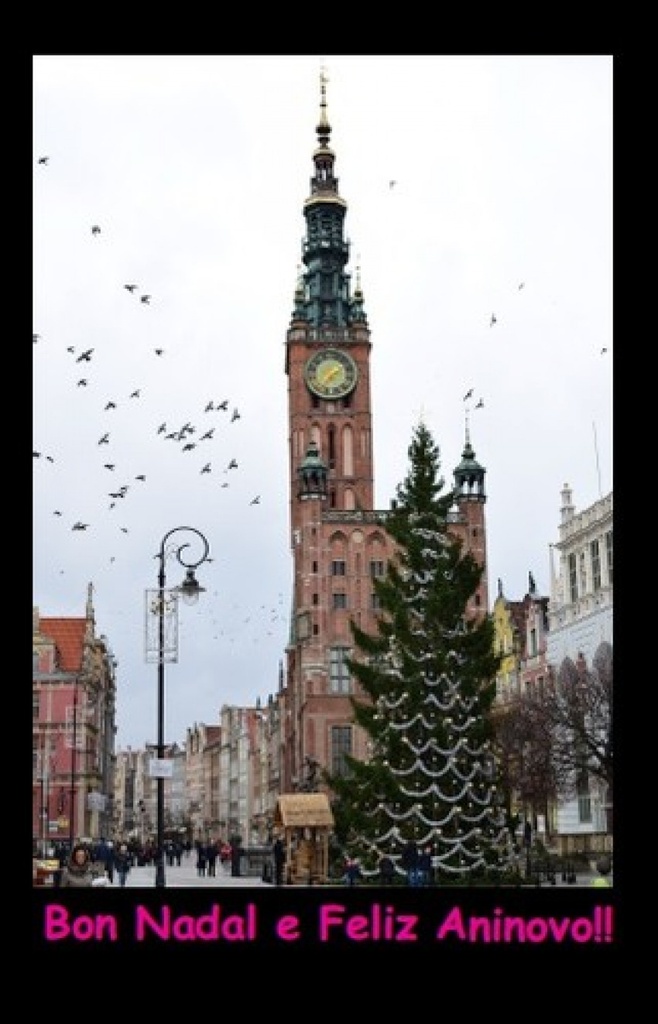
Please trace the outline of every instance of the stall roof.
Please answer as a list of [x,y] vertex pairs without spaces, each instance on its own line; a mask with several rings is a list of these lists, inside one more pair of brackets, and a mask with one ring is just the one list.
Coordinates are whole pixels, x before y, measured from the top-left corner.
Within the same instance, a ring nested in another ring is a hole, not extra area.
[[295,794],[284,794],[278,797],[275,813],[275,822],[281,824],[285,827],[333,827],[334,819],[326,793],[309,793]]

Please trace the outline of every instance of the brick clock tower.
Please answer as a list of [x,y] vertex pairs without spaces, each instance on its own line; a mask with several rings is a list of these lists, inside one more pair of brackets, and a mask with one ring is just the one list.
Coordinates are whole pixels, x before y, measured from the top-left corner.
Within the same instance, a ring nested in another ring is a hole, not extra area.
[[[311,190],[303,208],[306,225],[302,261],[286,343],[285,369],[288,379],[290,504],[291,542],[294,572],[290,635],[280,698],[282,717],[282,793],[315,786],[318,766],[339,773],[346,753],[362,758],[368,757],[367,737],[353,722],[350,697],[359,693],[344,661],[353,652],[350,619],[368,632],[375,632],[378,611],[372,579],[384,574],[395,547],[384,528],[387,511],[374,511],[374,474],[370,363],[371,341],[358,274],[353,291],[348,271],[349,243],[343,238],[347,202],[339,194],[326,105],[326,79],[322,73],[319,118]],[[484,471],[475,460],[467,425],[463,459],[455,473],[456,502],[451,514],[451,529],[462,537],[467,548],[484,564],[486,543],[484,523]],[[469,611],[487,610],[487,587],[484,579]]]

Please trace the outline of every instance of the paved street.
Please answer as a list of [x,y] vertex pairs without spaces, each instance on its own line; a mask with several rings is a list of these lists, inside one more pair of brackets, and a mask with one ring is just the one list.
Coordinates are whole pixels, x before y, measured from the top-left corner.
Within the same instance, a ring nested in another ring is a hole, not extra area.
[[[165,866],[165,874],[166,888],[189,888],[262,887],[271,888],[270,883],[264,883],[259,876],[248,876],[232,877],[230,871],[226,871],[218,864],[215,877],[198,877],[195,858],[190,857],[183,860],[181,866]],[[153,888],[155,884],[155,866],[149,866],[141,867],[135,866],[130,869],[127,879],[126,887],[145,888]],[[120,888],[116,872],[112,888]]]
[[[263,882],[260,876],[247,876],[233,877],[218,864],[216,877],[198,877],[196,870],[195,859],[191,857],[183,860],[181,866],[165,867],[166,888],[200,888],[251,887],[272,888],[272,884]],[[153,888],[155,883],[155,869],[152,865],[145,867],[132,867],[128,875],[126,887],[137,888]],[[555,887],[578,888],[589,887],[596,873],[590,870],[580,872],[575,883],[571,884],[562,880],[560,873],[556,877]],[[118,879],[115,873],[113,888],[119,888]],[[541,888],[554,888],[549,883],[543,882]]]

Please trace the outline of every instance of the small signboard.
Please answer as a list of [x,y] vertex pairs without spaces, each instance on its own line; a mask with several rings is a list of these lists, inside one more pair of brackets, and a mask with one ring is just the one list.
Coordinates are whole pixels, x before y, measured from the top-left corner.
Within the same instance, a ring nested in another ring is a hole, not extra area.
[[162,778],[164,779],[173,777],[173,760],[162,758],[152,758],[149,762],[149,774],[151,778]]
[[105,810],[106,799],[104,794],[94,791],[87,794],[87,805],[89,810],[101,812]]

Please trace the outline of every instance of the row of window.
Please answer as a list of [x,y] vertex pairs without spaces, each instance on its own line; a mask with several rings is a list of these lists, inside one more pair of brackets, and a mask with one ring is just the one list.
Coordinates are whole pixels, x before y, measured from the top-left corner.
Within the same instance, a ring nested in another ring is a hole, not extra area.
[[[587,550],[577,553],[572,553],[568,557],[569,594],[571,603],[575,603],[579,597],[583,597],[588,593],[597,593],[603,587],[603,575],[601,555],[601,545],[598,538],[589,543]],[[609,531],[604,534],[605,554],[605,561],[607,572],[607,585],[613,587],[613,532]]]
[[[385,565],[384,561],[378,560],[371,560],[369,564],[369,574],[371,578],[375,578],[384,576],[385,570]],[[343,560],[332,560],[330,571],[332,576],[346,576],[346,562]]]

